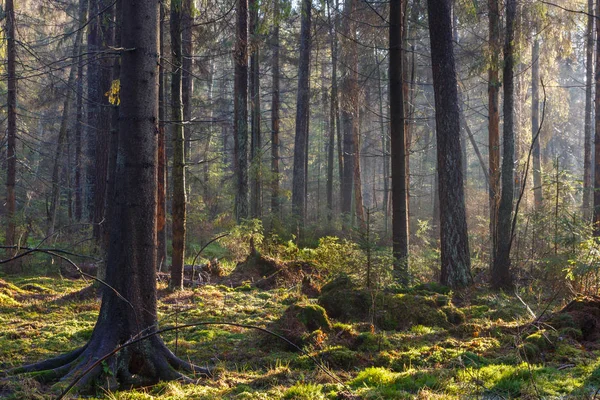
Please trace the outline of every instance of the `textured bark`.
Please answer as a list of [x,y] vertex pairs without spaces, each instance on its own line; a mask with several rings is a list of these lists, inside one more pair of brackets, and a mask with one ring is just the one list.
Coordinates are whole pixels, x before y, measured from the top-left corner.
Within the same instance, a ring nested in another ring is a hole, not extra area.
[[[158,328],[156,301],[156,194],[158,99],[158,2],[151,0],[123,3],[123,19],[122,46],[129,50],[122,53],[120,122],[119,126],[118,189],[111,201],[116,202],[111,227],[111,238],[107,262],[107,281],[114,290],[104,287],[99,317],[89,342],[82,348],[54,359],[21,368],[23,372],[44,370],[66,383],[70,382],[83,371],[93,366],[98,359],[134,337],[155,332]],[[76,389],[95,388],[104,384],[126,388],[137,385],[150,385],[162,380],[187,379],[176,369],[185,369],[206,373],[206,369],[199,369],[175,357],[158,335],[129,346],[94,367],[76,385]],[[110,374],[103,373],[107,367],[111,370]]]
[[592,213],[592,192],[593,188],[592,179],[592,93],[594,65],[594,55],[594,0],[588,0],[588,17],[586,35],[586,89],[585,112],[584,135],[584,179],[583,208],[584,218],[590,221]]
[[17,80],[16,73],[16,46],[15,29],[16,22],[15,17],[13,0],[6,0],[5,7],[6,34],[7,50],[7,163],[7,174],[6,185],[7,189],[6,206],[6,219],[7,227],[5,240],[6,246],[11,246],[15,244],[15,237],[16,225],[15,221],[16,205],[16,196],[15,192],[16,178],[16,167],[17,163],[16,146],[17,127],[16,124]]
[[87,50],[88,54],[87,67],[87,105],[86,126],[85,139],[86,137],[85,200],[89,222],[94,222],[95,218],[95,199],[96,179],[97,175],[94,163],[96,159],[96,148],[97,126],[99,107],[99,62],[98,58],[99,44],[99,19],[98,15],[99,7],[99,0],[89,0],[89,11],[88,9],[89,20],[87,36]]
[[[334,163],[335,141],[336,133],[339,129],[339,122],[337,72],[337,40],[334,22],[331,17],[331,5],[328,0],[327,5],[330,43],[332,71],[331,76],[331,85],[329,125],[327,164],[327,183],[326,194],[328,215],[327,213],[328,222],[332,223],[334,211],[333,190],[333,177]],[[340,172],[343,164],[338,160]]]
[[541,171],[540,148],[540,143],[537,137],[539,126],[539,81],[540,83],[539,71],[540,67],[539,62],[539,47],[540,45],[537,36],[533,43],[532,54],[532,95],[531,100],[532,108],[531,121],[532,146],[533,169],[534,201],[535,209],[539,211],[542,205],[542,184]]
[[250,155],[251,171],[250,178],[251,182],[250,187],[250,214],[252,218],[257,218],[261,216],[261,134],[260,75],[260,51],[259,34],[258,30],[259,26],[259,2],[256,0],[249,0],[250,16],[251,47],[250,60],[250,87],[251,109],[251,138]]
[[[83,162],[82,157],[82,144],[83,122],[83,98],[84,76],[83,70],[84,66],[83,56],[80,53],[78,56],[76,102],[75,142],[75,167],[74,188],[75,194],[74,207],[75,221],[81,221],[83,212],[83,201],[84,189],[82,185]],[[83,16],[84,20],[87,20],[87,13],[89,5],[87,0],[82,0],[85,11]]]
[[[157,266],[159,270],[166,266],[167,256],[167,231],[166,226],[167,222],[166,218],[167,212],[166,202],[167,194],[166,190],[167,178],[166,134],[164,121],[167,117],[166,106],[166,83],[167,77],[163,63],[159,63],[159,129],[158,134],[157,187]],[[161,1],[160,8],[159,45],[159,50],[161,57],[167,58],[167,54],[165,54],[165,7]]]
[[272,175],[271,192],[271,211],[273,218],[277,218],[280,210],[279,189],[279,133],[280,119],[279,115],[280,107],[280,43],[279,38],[280,26],[280,0],[274,0],[274,24],[272,36],[272,84],[271,117],[271,171]]
[[303,226],[305,221],[306,189],[306,171],[309,117],[309,105],[310,83],[309,78],[311,38],[311,0],[302,0],[302,12],[300,40],[298,81],[297,100],[294,157],[292,192],[292,203],[293,213],[300,226]]
[[[596,237],[600,237],[600,23],[596,23],[596,44],[595,67],[595,133],[594,148],[595,152],[594,157],[594,187],[593,204],[594,208],[593,213],[594,235]],[[596,16],[600,15],[600,1],[596,1]]]
[[512,286],[512,279],[510,269],[510,254],[512,243],[512,224],[514,189],[514,162],[515,158],[514,115],[514,51],[513,47],[516,10],[516,0],[507,0],[506,11],[506,28],[504,54],[503,83],[504,93],[503,112],[504,116],[503,133],[502,184],[500,203],[498,209],[497,242],[497,251],[491,271],[491,283],[494,288],[508,288]]
[[404,285],[409,283],[408,266],[408,223],[406,181],[406,150],[403,79],[403,57],[402,42],[403,8],[402,0],[390,0],[389,55],[389,80],[390,102],[390,118],[392,198],[392,231],[394,266],[394,270],[400,283]]
[[[95,176],[94,181],[93,234],[96,241],[105,252],[107,243],[102,240],[107,238],[106,230],[107,226],[106,201],[109,157],[110,159],[111,117],[112,106],[105,95],[111,88],[112,80],[113,58],[98,53],[98,77],[93,81],[97,86],[94,93],[97,97],[89,100],[95,101],[98,107],[94,125],[96,129],[94,163]],[[98,26],[98,36],[97,47],[98,51],[107,51],[114,43],[114,8],[110,6],[113,0],[98,0],[98,10],[104,10],[97,20]]]
[[498,0],[488,0],[489,10],[489,48],[490,58],[488,74],[488,132],[489,154],[489,197],[490,219],[491,255],[491,265],[496,257],[497,247],[497,222],[498,204],[500,196],[500,152],[499,129],[500,114],[499,113],[499,55],[501,50],[500,37],[500,14]]
[[[69,116],[72,100],[72,91],[70,88],[74,87],[78,65],[74,63],[71,67],[68,79],[68,87],[63,104],[63,111],[54,160],[52,175],[52,189],[48,217],[47,236],[53,235],[57,217],[60,199],[60,172],[65,158],[63,153],[67,139],[67,135]],[[79,54],[82,41],[83,29],[79,29],[76,35],[72,53],[73,59],[77,59]],[[86,5],[84,1],[80,1],[79,6],[79,19],[80,25],[83,24],[85,19]]]
[[[181,30],[181,53],[182,57],[181,64],[182,97],[181,100],[183,108],[183,121],[187,122],[192,120],[192,104],[193,82],[192,72],[193,62],[193,26],[193,16],[192,18],[193,9],[192,0],[181,0],[181,20],[180,24]],[[191,134],[192,136],[191,124],[187,123],[183,125],[184,139],[184,157],[185,163],[191,159]],[[186,190],[189,192],[189,188]]]
[[172,203],[172,244],[173,248],[170,287],[174,289],[183,289],[183,270],[185,251],[186,227],[186,201],[185,178],[185,142],[183,121],[182,92],[182,32],[181,28],[182,0],[172,0],[171,5],[170,22],[172,61],[173,69],[171,83],[171,111],[173,123],[173,156],[172,179],[173,186]]
[[234,88],[234,140],[235,152],[234,159],[237,182],[235,201],[235,215],[238,222],[248,217],[248,157],[247,153],[248,137],[247,109],[248,85],[248,0],[237,0],[237,19],[236,32],[237,36],[234,57],[235,65]]
[[457,84],[452,42],[451,0],[428,0],[428,9],[435,105],[437,141],[437,160],[439,187],[441,250],[441,283],[454,288],[469,285],[472,281],[470,269],[470,258],[467,229],[462,168],[462,157],[460,143],[460,129]]
[[342,25],[341,70],[342,80],[340,90],[340,119],[342,134],[342,151],[343,165],[341,187],[340,191],[341,197],[341,212],[346,224],[350,218],[352,211],[352,198],[354,171],[355,151],[353,138],[355,126],[355,122],[358,112],[355,108],[356,104],[353,98],[357,93],[357,83],[355,80],[355,71],[351,70],[356,64],[355,55],[356,43],[351,40],[355,38],[355,24],[354,22],[356,5],[354,0],[345,0],[342,19]]

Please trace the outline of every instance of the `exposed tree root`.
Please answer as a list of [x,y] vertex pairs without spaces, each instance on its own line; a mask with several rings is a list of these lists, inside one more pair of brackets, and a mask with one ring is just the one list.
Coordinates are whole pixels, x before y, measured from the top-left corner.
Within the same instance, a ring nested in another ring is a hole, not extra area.
[[45,383],[55,382],[53,389],[61,392],[59,399],[64,397],[71,390],[82,393],[101,386],[111,390],[125,389],[156,384],[160,381],[167,381],[176,380],[187,383],[193,383],[197,381],[183,373],[193,376],[211,377],[211,373],[209,369],[192,364],[177,357],[169,350],[159,336],[153,335],[133,340],[127,343],[119,345],[109,334],[103,337],[95,334],[86,346],[57,357],[37,363],[19,367],[6,372],[11,375],[25,373],[38,380]]

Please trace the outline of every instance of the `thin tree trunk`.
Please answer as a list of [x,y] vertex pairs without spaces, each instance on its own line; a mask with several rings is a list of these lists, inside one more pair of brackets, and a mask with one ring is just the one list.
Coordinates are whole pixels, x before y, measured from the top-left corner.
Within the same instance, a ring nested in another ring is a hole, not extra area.
[[457,83],[452,41],[451,0],[428,0],[429,30],[430,36],[436,120],[440,215],[441,271],[440,283],[452,287],[462,287],[471,284],[470,259],[463,182]]
[[234,129],[235,151],[235,167],[237,178],[237,182],[235,202],[235,209],[236,221],[239,222],[248,217],[248,161],[247,157],[248,131],[247,114],[248,82],[248,0],[237,0],[237,37],[235,51],[234,104]]
[[498,0],[488,0],[489,10],[489,30],[490,62],[488,72],[488,131],[489,153],[489,175],[490,179],[489,186],[490,222],[491,254],[491,261],[490,265],[492,265],[496,257],[497,247],[497,228],[498,206],[500,195],[500,152],[499,129],[500,114],[499,113],[499,55],[501,50],[500,39],[500,14]]
[[251,109],[251,138],[250,155],[251,171],[250,178],[251,182],[250,187],[250,213],[253,218],[258,218],[261,214],[260,206],[261,190],[261,180],[260,176],[261,170],[261,125],[260,102],[260,56],[258,39],[259,15],[259,2],[256,0],[249,0],[250,16],[251,47],[250,62],[250,87]]
[[586,89],[585,112],[584,137],[584,181],[583,204],[583,210],[584,218],[589,221],[592,214],[592,192],[593,188],[592,179],[592,95],[594,60],[593,61],[594,53],[594,0],[588,0],[588,17],[586,35]]
[[332,66],[331,81],[331,93],[329,101],[329,126],[327,151],[327,178],[326,187],[327,209],[327,220],[329,225],[332,224],[334,212],[333,197],[333,176],[334,166],[335,134],[337,125],[336,121],[337,109],[337,66],[336,53],[337,49],[335,31],[331,15],[331,4],[327,0],[327,15],[329,28],[330,48],[332,56],[331,62]]
[[16,117],[17,86],[16,67],[16,47],[15,28],[16,22],[15,17],[13,0],[6,0],[5,6],[7,53],[7,176],[6,183],[7,191],[6,210],[7,228],[5,242],[7,246],[11,246],[15,244],[16,221],[16,195],[15,193],[17,157],[16,152],[16,138],[17,134]]
[[[182,94],[181,99],[183,110],[183,121],[185,122],[183,126],[184,142],[184,163],[191,160],[191,154],[192,150],[191,145],[192,125],[188,122],[192,120],[192,109],[193,79],[192,75],[193,59],[193,21],[192,12],[193,14],[192,0],[181,0],[181,67]],[[190,189],[186,187],[186,195]]]
[[299,58],[299,65],[297,99],[296,122],[293,174],[292,193],[292,201],[293,213],[300,227],[304,226],[306,214],[306,169],[308,136],[310,80],[309,82],[310,55],[311,43],[310,39],[311,31],[311,0],[302,0],[302,9]]
[[403,75],[403,52],[402,48],[403,0],[390,0],[389,55],[390,126],[392,181],[392,231],[394,266],[394,270],[400,283],[404,285],[409,283],[408,264],[408,218],[406,196],[406,149],[404,104]]
[[[68,79],[68,86],[63,105],[63,115],[62,115],[54,161],[52,176],[52,189],[49,213],[48,217],[47,236],[53,235],[56,222],[59,205],[60,195],[60,171],[64,160],[63,156],[64,148],[67,137],[68,126],[72,95],[71,87],[73,87],[75,82],[78,65],[74,63],[71,67]],[[82,41],[83,29],[78,29],[73,47],[73,59],[77,58],[79,54]],[[85,2],[80,0],[79,11],[79,21],[81,25],[85,18]]]
[[185,176],[185,141],[183,121],[182,92],[182,32],[181,28],[182,0],[172,0],[170,17],[171,45],[173,60],[173,68],[171,84],[171,100],[173,127],[173,157],[172,178],[173,186],[172,203],[173,247],[170,288],[175,289],[183,289],[183,272],[185,252],[186,226],[186,199]]
[[[595,67],[595,139],[594,144],[595,150],[594,159],[594,191],[593,202],[594,208],[593,212],[594,234],[595,237],[600,237],[600,73],[600,23],[596,23],[596,44]],[[600,16],[600,1],[596,1],[596,16]]]
[[341,83],[340,94],[340,113],[342,136],[343,173],[340,192],[341,196],[341,211],[345,225],[349,222],[352,216],[352,200],[355,155],[354,140],[354,126],[357,116],[353,96],[357,94],[356,82],[354,82],[354,71],[351,70],[356,64],[354,58],[354,52],[355,44],[351,43],[352,39],[355,39],[355,25],[353,21],[356,18],[355,13],[355,0],[345,0],[343,12],[343,21],[342,25],[343,37],[343,44],[341,49],[342,67],[342,73],[343,79]]
[[279,39],[280,9],[280,0],[274,0],[274,24],[272,36],[272,93],[271,116],[271,169],[272,175],[271,198],[271,213],[273,218],[277,218],[280,210],[279,199],[279,130],[280,120],[279,116],[280,100],[280,43]]
[[542,186],[541,171],[540,148],[539,140],[536,139],[539,128],[539,84],[540,80],[539,73],[540,68],[539,61],[540,52],[539,51],[539,39],[536,37],[533,44],[532,53],[532,98],[531,96],[532,112],[531,121],[532,125],[531,129],[532,139],[533,176],[534,194],[534,204],[537,211],[541,210],[542,202]]
[[506,13],[506,29],[504,53],[503,84],[504,92],[503,115],[504,113],[503,136],[502,185],[500,201],[498,209],[497,244],[497,252],[491,272],[491,283],[494,288],[507,288],[512,286],[510,253],[512,244],[512,222],[514,191],[514,159],[515,155],[514,118],[514,54],[513,45],[515,28],[516,0],[507,0]]

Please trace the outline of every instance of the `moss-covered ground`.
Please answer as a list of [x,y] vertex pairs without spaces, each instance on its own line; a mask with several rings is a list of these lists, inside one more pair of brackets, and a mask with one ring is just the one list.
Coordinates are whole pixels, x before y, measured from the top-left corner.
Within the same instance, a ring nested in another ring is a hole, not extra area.
[[[434,293],[425,289],[390,295],[388,315],[373,313],[360,321],[347,318],[343,321],[323,316],[317,300],[302,296],[298,287],[261,290],[249,285],[235,289],[224,286],[203,286],[175,293],[168,292],[163,284],[159,284],[159,310],[162,327],[202,321],[225,321],[258,326],[278,331],[296,333],[294,341],[305,350],[304,354],[276,338],[257,331],[232,326],[203,326],[165,334],[164,339],[178,356],[214,368],[214,379],[199,379],[196,385],[167,382],[145,389],[109,392],[98,389],[95,398],[126,399],[405,399],[512,399],[592,399],[600,393],[600,347],[580,340],[578,328],[570,326],[531,325],[532,316],[517,298],[476,288],[464,293]],[[84,291],[90,282],[48,277],[4,277],[0,281],[0,370],[40,360],[82,346],[91,334],[101,301],[91,291]],[[55,397],[50,385],[40,383],[27,376],[0,379],[0,399],[43,399]],[[522,296],[535,312],[541,313],[548,303],[542,296]],[[343,384],[321,371],[307,353],[326,366]],[[380,313],[384,306],[376,304],[382,295],[376,294],[371,297]],[[549,310],[558,310],[562,305],[557,301]],[[397,330],[381,330],[378,325]]]

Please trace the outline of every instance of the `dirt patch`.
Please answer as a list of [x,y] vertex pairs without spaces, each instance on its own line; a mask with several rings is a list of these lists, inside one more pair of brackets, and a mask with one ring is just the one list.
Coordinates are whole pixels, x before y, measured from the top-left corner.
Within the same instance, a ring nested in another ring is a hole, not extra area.
[[267,256],[262,255],[257,252],[253,252],[242,262],[238,263],[230,275],[222,277],[218,283],[233,287],[238,287],[248,283],[263,290],[269,290],[278,287],[289,287],[301,284],[305,282],[304,286],[308,291],[307,295],[315,295],[318,291],[317,283],[320,277],[315,268],[310,262],[298,261],[283,262]]

